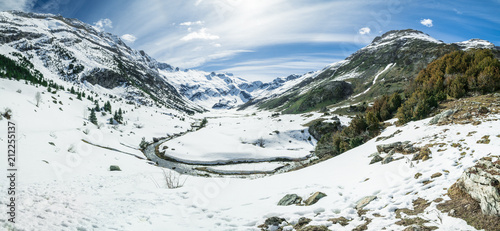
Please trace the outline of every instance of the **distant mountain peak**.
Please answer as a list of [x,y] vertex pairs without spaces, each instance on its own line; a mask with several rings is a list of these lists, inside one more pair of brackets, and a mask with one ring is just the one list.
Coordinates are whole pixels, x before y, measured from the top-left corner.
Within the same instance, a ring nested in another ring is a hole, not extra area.
[[421,40],[429,42],[436,43],[440,44],[443,43],[442,41],[435,39],[429,35],[421,31],[416,30],[412,29],[408,29],[404,30],[392,30],[385,33],[381,36],[377,36],[366,48],[372,48],[380,46],[389,44],[395,42],[399,40]]
[[492,49],[496,46],[494,44],[486,40],[484,40],[475,38],[466,41],[455,43],[453,43],[457,45],[464,50],[466,50],[474,48],[481,48]]

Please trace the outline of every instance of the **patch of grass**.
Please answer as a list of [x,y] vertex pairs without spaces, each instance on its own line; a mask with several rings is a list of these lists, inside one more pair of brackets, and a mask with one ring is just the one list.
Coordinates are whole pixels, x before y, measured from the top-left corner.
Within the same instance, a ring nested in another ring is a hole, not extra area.
[[413,201],[413,205],[414,209],[412,210],[411,210],[407,208],[400,209],[396,209],[395,214],[396,212],[396,218],[402,218],[401,213],[404,213],[411,216],[419,214],[423,212],[431,203],[426,200],[421,198],[417,198],[417,199]]
[[417,218],[402,218],[399,222],[398,220],[395,224],[402,226],[408,226],[416,224],[418,225],[422,225],[428,222],[428,221],[423,219],[419,217],[415,217]]
[[327,120],[328,119],[323,118],[320,118],[313,120],[307,123],[302,125],[302,126],[306,127],[310,127],[311,126],[317,122],[319,121],[320,122]]
[[422,182],[424,186],[425,185],[432,183],[434,181],[428,180]]
[[296,230],[298,231],[329,231],[329,229],[325,226],[308,226],[301,229]]
[[435,172],[432,176],[431,174],[431,179],[432,179],[442,176],[442,173],[438,172],[436,174]]
[[468,133],[467,136],[468,137],[472,136],[474,134],[478,132],[476,131],[472,131]]
[[472,226],[477,229],[483,229],[487,231],[496,231],[500,230],[500,219],[496,216],[490,216],[484,215],[481,211],[480,204],[475,200],[471,196],[465,192],[455,183],[448,190],[448,196],[452,199],[437,205],[437,207],[441,212],[445,213],[449,213],[450,216],[456,217],[465,220],[467,224]]
[[368,228],[368,224],[370,224],[372,220],[373,219],[367,218],[366,219],[365,223],[360,225],[353,229],[353,231],[358,231],[367,230]]
[[484,136],[479,140],[475,143],[482,144],[489,144],[490,142],[489,135],[486,135]]
[[421,176],[423,175],[420,173],[416,173],[414,176],[415,179],[417,179]]
[[332,218],[327,220],[330,221],[334,224],[340,224],[342,226],[346,226],[353,220],[350,220],[342,216],[338,218]]

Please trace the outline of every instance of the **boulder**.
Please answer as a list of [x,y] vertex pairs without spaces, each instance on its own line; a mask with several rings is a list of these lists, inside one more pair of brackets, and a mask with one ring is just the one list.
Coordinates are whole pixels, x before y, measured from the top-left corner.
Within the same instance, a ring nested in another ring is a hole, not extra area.
[[111,170],[109,171],[121,171],[120,167],[116,165],[110,165],[109,169]]
[[266,227],[273,226],[280,226],[283,222],[287,221],[283,218],[277,217],[271,217],[266,219],[264,225],[268,226]]
[[370,162],[370,164],[372,164],[382,161],[383,159],[384,158],[380,157],[380,155],[375,155]]
[[396,143],[385,144],[377,145],[376,147],[378,152],[381,153],[383,152],[386,153],[394,149],[400,148],[402,145],[402,143],[400,142],[394,142]]
[[300,203],[302,200],[303,199],[296,194],[287,194],[278,202],[278,206],[287,206],[295,204],[300,204]]
[[435,116],[429,121],[429,125],[437,124],[437,123],[446,121],[447,120],[449,116],[453,115],[456,111],[457,110],[450,109],[445,111]]
[[326,196],[327,196],[327,195],[321,192],[317,192],[315,193],[306,200],[305,199],[304,203],[306,206],[310,206],[310,205],[314,204],[322,198]]
[[367,205],[372,201],[376,199],[378,197],[374,196],[367,196],[359,200],[356,204],[355,209],[359,210],[363,208]]
[[482,213],[486,215],[491,215],[500,216],[500,159],[493,163],[491,158],[486,157],[479,160],[476,165],[465,170],[465,171],[457,182],[457,186],[463,191],[470,195],[472,198],[480,203]]
[[392,156],[393,155],[388,155],[385,157],[384,158],[381,163],[383,164],[387,164],[393,161],[394,160]]

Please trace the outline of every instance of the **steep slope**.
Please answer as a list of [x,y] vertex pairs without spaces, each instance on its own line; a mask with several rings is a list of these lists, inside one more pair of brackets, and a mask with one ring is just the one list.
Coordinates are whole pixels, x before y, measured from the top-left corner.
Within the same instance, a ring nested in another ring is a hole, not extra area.
[[[380,95],[399,91],[405,87],[409,81],[413,79],[419,71],[436,58],[452,51],[462,49],[481,48],[496,49],[494,45],[484,40],[473,39],[465,42],[450,44],[437,40],[422,32],[410,29],[390,31],[374,39],[372,43],[356,52],[344,60],[324,68],[315,78],[306,79],[289,90],[275,97],[259,98],[246,105],[253,103],[262,108],[270,109],[277,108],[287,113],[294,113],[303,112],[334,104],[350,97],[352,103],[371,100]],[[343,82],[341,89],[343,94],[334,94],[331,90],[339,90],[339,88],[331,88],[332,84],[338,85]]]
[[70,19],[48,14],[14,12],[0,12],[0,54],[11,55],[15,53],[19,53],[28,58],[41,73],[47,78],[60,83],[67,82],[80,85],[98,85],[106,89],[120,88],[124,98],[146,104],[162,104],[166,106],[191,113],[195,111],[202,111],[201,107],[196,106],[180,95],[174,87],[162,78],[158,70],[173,70],[170,65],[158,62],[143,52],[134,50],[129,47],[117,36],[101,31],[76,19]]

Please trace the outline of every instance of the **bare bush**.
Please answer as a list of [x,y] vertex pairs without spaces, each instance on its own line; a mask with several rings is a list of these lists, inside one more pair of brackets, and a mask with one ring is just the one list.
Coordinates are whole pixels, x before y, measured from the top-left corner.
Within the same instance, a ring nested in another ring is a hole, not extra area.
[[173,171],[168,171],[168,172],[164,169],[162,169],[166,185],[169,189],[173,189],[182,187],[187,179],[186,177],[182,182],[181,178],[182,175],[177,173]]
[[67,151],[70,153],[76,153],[76,149],[74,145],[72,144],[71,144],[68,149]]
[[256,145],[263,148],[265,147],[265,141],[262,137],[258,139],[255,144]]

